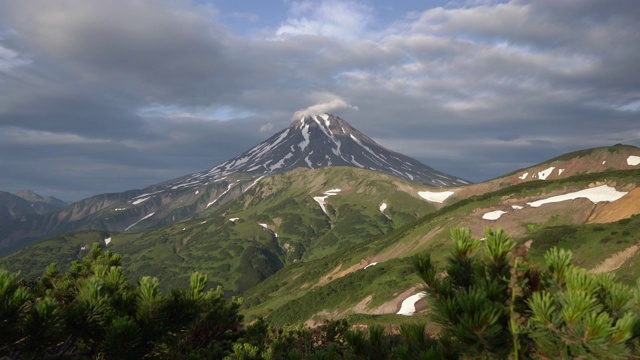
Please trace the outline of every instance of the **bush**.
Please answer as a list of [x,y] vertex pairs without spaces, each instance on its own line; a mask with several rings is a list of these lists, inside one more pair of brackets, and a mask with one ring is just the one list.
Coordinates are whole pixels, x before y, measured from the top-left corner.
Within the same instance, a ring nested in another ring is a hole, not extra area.
[[84,359],[94,358],[117,359],[139,359],[146,356],[160,358],[208,357],[219,358],[230,352],[233,344],[242,333],[242,317],[238,312],[240,301],[225,299],[222,289],[206,290],[207,276],[197,273],[192,274],[189,290],[173,289],[168,297],[161,294],[158,279],[144,276],[135,286],[127,280],[120,266],[121,256],[102,251],[96,243],[82,262],[75,261],[66,274],[60,273],[55,265],[49,267],[34,287],[27,287],[13,274],[0,270],[0,355],[11,359],[32,358],[49,358]]
[[526,246],[517,247],[502,230],[486,230],[484,247],[480,241],[471,237],[469,229],[453,229],[452,234],[454,245],[444,273],[434,267],[428,254],[413,257],[414,265],[426,285],[425,289],[434,312],[434,319],[442,326],[441,343],[453,343],[463,357],[518,358],[627,358],[638,355],[640,331],[640,291],[617,282],[612,274],[595,275],[571,264],[572,252],[553,248],[544,256],[548,271],[542,272],[526,259]]

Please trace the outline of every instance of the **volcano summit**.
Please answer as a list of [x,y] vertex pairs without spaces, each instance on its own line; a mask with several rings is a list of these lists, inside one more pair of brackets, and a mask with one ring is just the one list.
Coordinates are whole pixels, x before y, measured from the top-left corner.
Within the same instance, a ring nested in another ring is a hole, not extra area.
[[169,184],[173,187],[196,187],[235,173],[248,173],[256,175],[266,175],[286,172],[295,168],[304,167],[313,169],[331,166],[352,166],[385,173],[414,182],[436,187],[465,185],[469,182],[433,169],[416,160],[383,147],[367,136],[357,130],[344,120],[330,114],[316,114],[294,120],[289,127],[277,133],[265,141],[236,157],[216,166],[210,170],[184,177]]

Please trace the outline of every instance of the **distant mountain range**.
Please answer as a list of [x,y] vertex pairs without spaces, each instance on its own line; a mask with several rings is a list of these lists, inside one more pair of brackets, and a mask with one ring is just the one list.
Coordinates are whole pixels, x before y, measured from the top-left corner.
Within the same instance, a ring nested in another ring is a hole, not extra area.
[[33,214],[44,214],[60,210],[69,205],[65,201],[52,197],[45,198],[30,190],[22,190],[14,194],[7,192],[0,191],[0,223],[11,220],[18,219],[26,215]]
[[[347,121],[330,114],[316,114],[294,120],[290,126],[236,157],[220,164],[207,171],[192,174],[137,190],[95,196],[72,204],[60,210],[61,206],[45,211],[29,212],[12,210],[0,220],[0,255],[24,246],[42,237],[64,232],[86,229],[91,229],[124,232],[170,224],[193,217],[200,213],[224,204],[245,192],[263,177],[284,173],[297,168],[351,167],[384,173],[419,184],[436,187],[469,185],[468,181],[433,169],[416,160],[383,147],[351,126]],[[37,195],[24,193],[28,197],[35,199]]]

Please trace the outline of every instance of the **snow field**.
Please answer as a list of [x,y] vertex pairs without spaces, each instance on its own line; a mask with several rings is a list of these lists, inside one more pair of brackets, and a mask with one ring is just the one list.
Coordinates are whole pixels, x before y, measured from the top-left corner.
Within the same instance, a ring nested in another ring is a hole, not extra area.
[[132,205],[136,205],[141,203],[149,199],[151,197],[146,197],[144,198],[143,198],[136,200],[132,202]]
[[325,205],[325,201],[329,196],[338,195],[336,194],[342,190],[340,189],[332,189],[324,192],[324,196],[317,196],[312,198],[320,205],[320,206],[324,213],[328,216]]
[[635,166],[640,165],[640,156],[639,156],[632,155],[627,158],[627,164],[631,166]]
[[366,269],[370,267],[374,266],[378,264],[378,262],[373,262],[369,264],[364,267],[363,269]]
[[149,218],[155,214],[155,212],[153,212],[145,216],[139,220],[128,227],[124,230],[125,232],[142,221]]
[[384,211],[387,207],[387,204],[383,202],[379,207],[380,212],[388,219],[391,220],[391,217],[388,215],[384,213]]
[[425,297],[427,296],[424,292],[420,292],[420,293],[410,296],[403,301],[401,305],[401,309],[396,313],[400,315],[410,316],[414,314],[416,310],[415,307],[416,302]]
[[[527,205],[537,208],[545,204],[573,200],[580,198],[585,198],[596,204],[600,202],[612,202],[617,200],[627,194],[627,192],[618,191],[614,188],[606,185],[595,187],[582,190],[561,195],[555,196],[549,198],[527,203]],[[497,220],[508,211],[496,210],[483,214],[482,219],[493,221]],[[512,209],[517,210],[523,209],[523,206],[512,205]]]
[[221,194],[214,200],[213,201],[208,203],[206,207],[207,208],[214,204],[216,202],[229,191],[232,187],[232,186],[233,185],[229,184],[226,191],[225,191]]
[[506,211],[498,210],[490,212],[484,214],[482,217],[482,219],[489,220],[495,220],[499,219],[502,215],[507,213]]
[[418,195],[427,200],[427,201],[441,203],[454,193],[453,191],[438,192],[422,191],[417,193],[419,194]]
[[541,180],[546,180],[547,177],[552,173],[555,168],[556,167],[551,167],[542,171],[538,172],[538,178]]
[[607,185],[603,185],[601,186],[587,189],[562,195],[554,196],[549,198],[527,203],[530,207],[537,207],[549,203],[559,202],[581,198],[587,198],[595,204],[599,202],[612,202],[617,200],[628,193],[618,191],[614,188]]

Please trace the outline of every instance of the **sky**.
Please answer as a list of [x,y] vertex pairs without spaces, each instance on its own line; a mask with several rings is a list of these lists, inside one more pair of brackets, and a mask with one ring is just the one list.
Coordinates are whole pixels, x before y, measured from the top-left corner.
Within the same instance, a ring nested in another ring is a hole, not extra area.
[[0,5],[0,190],[12,192],[25,189],[71,201],[99,194],[141,188],[212,167],[243,152],[288,126],[297,112],[315,108],[339,116],[383,146],[412,157],[436,169],[478,183],[574,150],[618,144],[640,145],[640,0],[439,1],[231,0],[1,0]]

